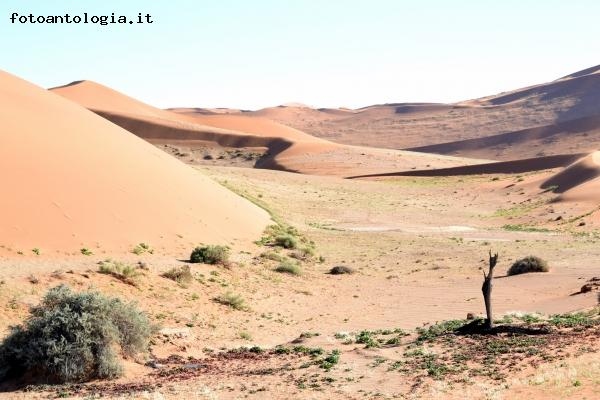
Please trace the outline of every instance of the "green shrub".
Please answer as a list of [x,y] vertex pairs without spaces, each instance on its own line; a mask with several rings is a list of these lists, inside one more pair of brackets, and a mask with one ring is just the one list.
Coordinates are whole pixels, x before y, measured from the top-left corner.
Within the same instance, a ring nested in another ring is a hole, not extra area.
[[533,272],[548,272],[549,268],[547,262],[539,257],[533,256],[529,256],[515,262],[510,268],[507,273],[509,276],[514,275]]
[[292,274],[293,275],[301,275],[301,270],[299,266],[294,262],[290,260],[284,260],[284,261],[280,263],[278,267],[275,270],[276,272]]
[[376,340],[374,336],[373,332],[372,332],[365,330],[359,333],[356,337],[356,343],[365,344],[366,348],[370,348],[379,347],[379,344]]
[[175,267],[164,273],[161,275],[164,277],[172,280],[183,286],[187,285],[193,281],[193,276],[189,267],[190,266],[186,265],[181,267]]
[[190,262],[194,263],[217,264],[224,264],[228,261],[229,257],[229,248],[225,246],[217,245],[207,245],[209,246],[197,247],[192,251],[190,257]]
[[75,293],[63,284],[48,291],[40,305],[31,309],[31,314],[24,324],[13,328],[0,346],[0,379],[27,377],[39,381],[56,383],[69,382],[80,382],[98,378],[102,379],[118,377],[122,372],[122,366],[118,359],[118,353],[130,357],[146,351],[153,329],[146,315],[138,310],[134,304],[127,304],[116,298],[110,298],[96,292]]
[[274,242],[276,246],[279,246],[288,249],[293,249],[297,248],[298,244],[297,238],[296,237],[291,235],[292,234],[284,234],[276,236]]

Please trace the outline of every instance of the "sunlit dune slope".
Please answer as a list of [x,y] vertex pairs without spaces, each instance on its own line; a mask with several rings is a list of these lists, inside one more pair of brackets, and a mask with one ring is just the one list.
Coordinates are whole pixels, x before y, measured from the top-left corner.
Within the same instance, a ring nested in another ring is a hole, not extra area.
[[0,170],[3,192],[0,198],[0,245],[16,250],[39,248],[46,254],[53,252],[78,252],[80,248],[127,251],[140,242],[146,242],[157,248],[173,251],[188,249],[191,243],[219,243],[245,247],[258,237],[269,222],[267,213],[135,136],[80,106],[61,97],[4,72],[0,72],[0,119],[1,123]]

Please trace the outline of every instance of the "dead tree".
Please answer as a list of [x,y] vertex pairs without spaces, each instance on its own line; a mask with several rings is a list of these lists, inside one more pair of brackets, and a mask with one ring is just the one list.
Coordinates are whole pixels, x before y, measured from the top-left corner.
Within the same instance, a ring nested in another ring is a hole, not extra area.
[[490,249],[489,256],[489,270],[487,274],[483,270],[484,280],[482,287],[482,291],[484,299],[486,311],[487,318],[485,324],[485,329],[489,330],[493,328],[493,315],[491,299],[491,295],[493,283],[493,277],[494,267],[496,266],[498,258],[498,254],[492,254]]

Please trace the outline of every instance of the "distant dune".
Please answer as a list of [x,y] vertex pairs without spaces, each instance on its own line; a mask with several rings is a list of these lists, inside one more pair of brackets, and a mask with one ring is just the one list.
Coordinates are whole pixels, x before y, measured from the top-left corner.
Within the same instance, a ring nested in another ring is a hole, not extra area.
[[[218,113],[201,109],[178,108],[173,111],[158,109],[96,83],[87,81],[77,82],[50,90],[82,105],[123,128],[151,142],[156,141],[203,141],[231,147],[263,147],[268,149],[268,155],[259,160],[256,167],[269,168],[301,173],[342,176],[403,170],[448,167],[481,163],[485,161],[437,155],[431,155],[411,152],[342,145],[318,138],[267,118],[270,112],[240,113],[225,111]],[[298,110],[328,114],[305,106],[292,105],[279,107],[286,112],[294,113]]]
[[501,160],[512,160],[520,158],[536,156],[543,156],[551,154],[570,153],[574,154],[590,152],[600,148],[600,115],[595,115],[539,127],[478,138],[413,148],[408,150],[424,152],[478,158],[485,158]]
[[[192,243],[220,243],[245,248],[260,235],[270,219],[266,212],[126,131],[70,101],[4,72],[0,72],[0,119],[1,123],[0,170],[4,190],[0,200],[0,243],[5,248],[30,252],[31,248],[38,248],[45,254],[80,252],[80,248],[87,247],[95,251],[127,251],[141,241],[170,252],[188,252]],[[128,112],[148,115],[154,112],[135,102],[127,104]]]
[[[327,112],[323,110],[294,107],[273,107],[244,114],[261,115],[319,137],[345,144],[400,149],[415,149],[459,156],[501,160],[512,160],[543,155],[553,155],[591,151],[600,144],[600,131],[596,116],[600,118],[600,66],[594,66],[554,81],[478,99],[451,104],[427,103],[399,103],[375,105],[342,112]],[[550,147],[545,140],[522,140],[527,136],[535,138],[535,130],[555,131],[549,137]],[[574,130],[577,135],[573,140],[569,139]],[[584,141],[580,141],[582,135],[588,138]]]

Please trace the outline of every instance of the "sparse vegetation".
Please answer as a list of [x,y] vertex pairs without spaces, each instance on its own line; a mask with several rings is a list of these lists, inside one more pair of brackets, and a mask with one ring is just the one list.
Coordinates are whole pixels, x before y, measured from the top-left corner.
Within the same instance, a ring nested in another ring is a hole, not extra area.
[[337,364],[338,364],[340,357],[340,351],[336,349],[331,352],[324,358],[318,362],[319,367],[324,369],[328,371],[332,368]]
[[185,264],[184,266],[172,268],[161,275],[168,279],[170,279],[176,282],[181,286],[185,286],[191,283],[194,279],[189,266]]
[[309,246],[303,246],[299,248],[295,251],[291,253],[290,252],[290,257],[292,257],[299,260],[304,261],[310,260],[315,255],[315,251],[313,247]]
[[86,248],[81,248],[80,250],[81,254],[86,255],[84,256],[89,256],[93,255],[93,253],[90,249]]
[[245,305],[245,301],[242,296],[235,294],[231,292],[227,292],[222,295],[216,298],[215,297],[215,301],[219,303],[230,307],[236,310],[246,310],[249,308]]
[[295,275],[301,275],[301,270],[298,264],[290,260],[284,260],[276,267],[275,271],[277,272],[290,274]]
[[111,259],[107,259],[99,262],[99,266],[98,273],[110,275],[123,282],[130,285],[134,286],[138,285],[137,279],[140,275],[140,272],[134,267],[128,264],[123,263],[118,261],[114,261]]
[[152,254],[155,252],[154,251],[148,244],[144,243],[139,243],[139,244],[135,246],[132,250],[133,254],[140,255],[146,253]]
[[259,256],[262,258],[273,261],[281,262],[285,260],[286,258],[285,256],[276,252],[272,251],[266,251],[268,252],[264,252]]
[[125,356],[132,356],[146,351],[152,328],[147,316],[138,310],[135,305],[123,303],[120,299],[107,297],[97,292],[74,293],[67,286],[61,285],[50,290],[39,305],[31,309],[31,315],[22,326],[15,327],[0,347],[0,380],[12,378],[26,377],[35,381],[54,382],[79,382],[99,378],[113,378],[122,374],[122,367],[118,359],[119,353]]
[[354,273],[354,271],[352,268],[345,266],[335,266],[330,269],[329,273],[333,275],[350,274]]
[[548,272],[549,268],[547,262],[539,257],[533,256],[529,256],[522,259],[516,261],[509,269],[507,273],[509,276],[527,273],[534,272]]
[[551,231],[545,228],[539,228],[531,226],[519,224],[507,224],[503,226],[503,229],[511,231],[533,232],[538,232],[542,233],[549,232]]
[[217,245],[209,245],[207,246],[196,247],[192,252],[190,256],[190,262],[194,263],[217,264],[224,264],[228,262],[229,258],[229,248],[225,246]]
[[367,348],[375,348],[380,346],[376,339],[375,338],[373,332],[372,332],[365,330],[359,333],[356,337],[356,343],[363,344],[365,344],[366,349]]
[[282,247],[286,249],[293,249],[297,248],[298,244],[297,238],[296,237],[291,235],[292,234],[284,234],[276,236],[274,242],[276,246],[278,246]]

